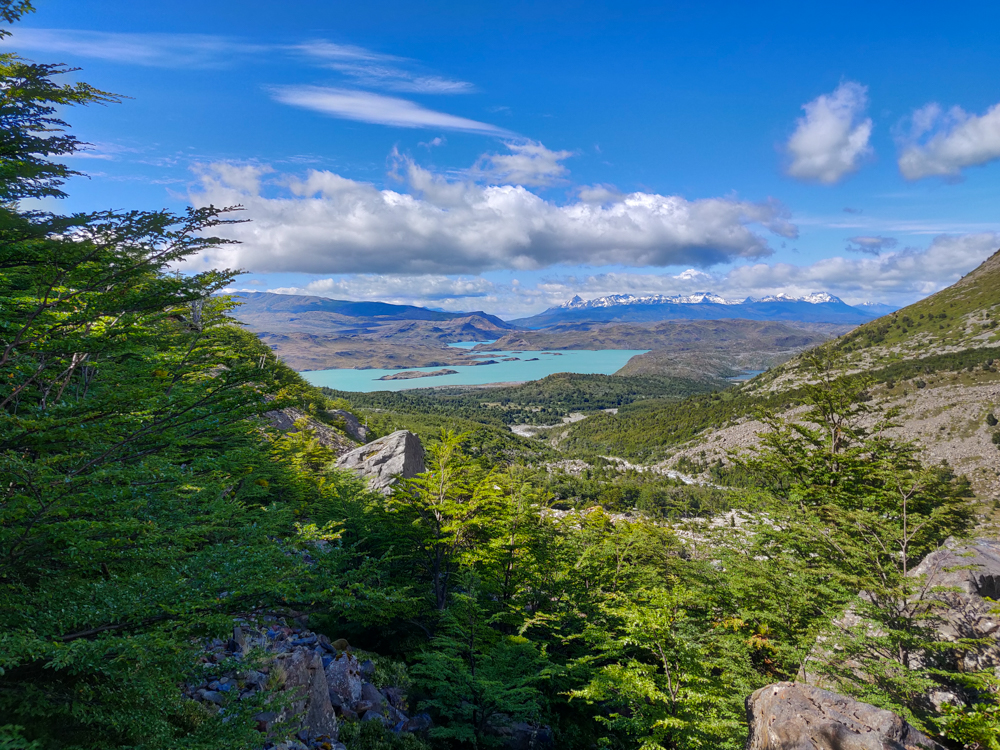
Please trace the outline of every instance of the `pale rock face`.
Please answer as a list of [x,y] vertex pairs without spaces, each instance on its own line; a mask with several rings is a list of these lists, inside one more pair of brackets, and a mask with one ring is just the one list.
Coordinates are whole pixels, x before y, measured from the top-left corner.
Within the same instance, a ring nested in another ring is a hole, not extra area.
[[780,682],[757,690],[747,700],[746,705],[750,734],[745,750],[946,750],[943,746],[923,734],[894,713],[818,688],[798,683]]
[[991,601],[1000,598],[1000,541],[988,539],[977,539],[964,542],[948,540],[942,548],[930,554],[910,572],[911,576],[925,577],[925,586],[935,591],[934,596],[947,602],[947,608],[937,613],[940,619],[932,624],[946,641],[964,638],[982,640],[983,645],[962,651],[963,668],[967,671],[991,669],[1000,666],[1000,616],[995,612],[996,604]]
[[284,718],[303,715],[302,724],[312,737],[325,736],[336,740],[338,734],[338,724],[330,698],[321,657],[318,653],[300,650],[277,656],[285,675],[284,687],[294,697]]
[[336,463],[337,467],[351,470],[368,480],[369,489],[385,494],[389,494],[393,485],[400,478],[412,478],[425,470],[424,453],[421,443],[415,435],[405,430],[400,430],[341,456]]
[[363,683],[357,658],[350,654],[345,652],[340,654],[327,665],[325,674],[328,691],[337,694],[343,705],[351,706],[361,700]]

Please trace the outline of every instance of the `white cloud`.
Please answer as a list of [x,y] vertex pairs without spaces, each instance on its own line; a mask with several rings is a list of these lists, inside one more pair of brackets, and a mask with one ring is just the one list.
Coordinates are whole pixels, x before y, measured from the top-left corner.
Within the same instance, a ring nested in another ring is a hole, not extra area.
[[19,51],[96,59],[125,64],[169,68],[221,68],[271,55],[292,55],[307,60],[310,64],[336,70],[351,79],[356,85],[410,93],[449,94],[467,93],[476,90],[472,83],[408,69],[419,66],[412,60],[369,50],[361,47],[318,40],[293,45],[253,43],[219,35],[151,33],[130,33],[59,29],[18,28],[4,44]]
[[174,68],[184,67],[201,68],[221,67],[274,48],[267,45],[252,44],[215,35],[126,33],[57,29],[18,28],[1,45],[21,52],[39,52],[51,55],[61,54],[140,66]]
[[750,226],[756,223],[784,236],[795,236],[795,227],[788,223],[784,209],[776,202],[755,203],[717,198],[689,201],[680,197],[635,192],[601,205],[579,201],[561,205],[545,200],[522,186],[504,185],[484,187],[470,182],[449,181],[420,167],[410,160],[397,157],[397,172],[411,192],[384,190],[325,171],[311,171],[302,179],[276,178],[271,185],[283,184],[285,189],[272,197],[256,187],[264,169],[215,164],[200,170],[199,185],[189,196],[195,205],[243,205],[251,222],[224,228],[225,233],[244,244],[214,249],[210,261],[260,272],[440,274],[478,273],[489,269],[536,269],[558,264],[657,266],[680,264],[704,267],[741,258],[760,258],[772,253],[765,239]]
[[561,182],[568,173],[568,169],[560,162],[574,155],[571,151],[553,151],[548,149],[541,143],[530,141],[504,143],[511,153],[507,154],[484,154],[469,172],[470,176],[479,180],[501,183],[530,186],[548,186]]
[[495,284],[481,277],[453,277],[437,274],[409,275],[383,274],[360,274],[342,278],[315,279],[300,287],[282,287],[267,289],[275,293],[308,295],[355,300],[375,300],[401,304],[439,304],[443,301],[453,303],[463,299],[484,297],[497,291]]
[[478,277],[458,277],[441,274],[361,274],[336,278],[317,279],[300,286],[267,286],[267,291],[419,305],[458,311],[480,309],[507,318],[524,317],[565,302],[577,294],[587,299],[612,294],[685,294],[712,291],[734,300],[783,292],[797,297],[816,291],[829,291],[851,304],[873,301],[905,305],[952,284],[1000,247],[1000,232],[935,237],[924,250],[911,248],[876,258],[829,258],[809,265],[775,264],[753,264],[715,273],[693,268],[677,273],[651,273],[647,271],[610,271],[587,274],[552,274],[534,282],[511,279],[507,284]]
[[983,164],[1000,158],[1000,104],[994,105],[982,116],[970,115],[957,106],[944,113],[939,105],[933,103],[913,112],[910,133],[901,139],[902,150],[898,162],[899,168],[904,177],[914,180],[930,176],[957,177],[964,168]]
[[509,131],[496,126],[449,114],[428,109],[412,101],[363,91],[303,85],[274,87],[271,94],[279,102],[339,118],[392,126],[411,128],[436,128],[501,136],[510,135]]
[[744,265],[719,274],[691,268],[678,274],[656,274],[633,272],[605,272],[582,277],[570,276],[549,279],[530,288],[514,288],[499,297],[496,309],[509,316],[524,316],[564,302],[578,294],[587,299],[613,294],[684,294],[712,291],[732,299],[742,299],[783,292],[793,296],[801,296],[817,291],[828,291],[851,303],[867,301],[906,304],[935,292],[955,282],[1000,248],[1000,233],[935,237],[926,249],[908,249],[876,258],[852,258],[836,257],[801,266],[785,263]]
[[381,88],[393,91],[412,93],[435,94],[461,94],[475,91],[475,86],[468,82],[410,71],[398,67],[373,64],[354,64],[338,63],[327,66],[350,77],[356,85],[374,88]]
[[803,106],[805,116],[798,119],[796,129],[785,146],[791,158],[786,170],[789,176],[831,185],[858,169],[862,160],[873,152],[868,142],[872,131],[871,118],[861,118],[867,106],[867,87],[854,82],[843,82],[832,94],[820,96]]
[[1000,233],[989,232],[956,236],[943,235],[933,239],[928,248],[923,250],[910,248],[898,252],[886,253],[876,258],[826,258],[808,266],[754,264],[734,269],[726,278],[726,287],[732,289],[785,290],[790,293],[803,294],[819,289],[854,299],[873,299],[877,301],[928,295],[955,282],[982,262],[1000,247]]
[[321,64],[336,63],[347,61],[387,62],[402,62],[404,58],[376,52],[352,45],[339,44],[321,39],[294,45],[290,49],[304,54]]

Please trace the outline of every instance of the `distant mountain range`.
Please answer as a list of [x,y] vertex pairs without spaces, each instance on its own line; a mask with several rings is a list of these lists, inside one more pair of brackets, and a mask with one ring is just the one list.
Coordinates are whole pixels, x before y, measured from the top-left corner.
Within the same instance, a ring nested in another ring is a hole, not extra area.
[[783,294],[772,295],[761,298],[749,297],[743,300],[732,300],[710,292],[700,292],[691,295],[677,296],[653,295],[640,296],[628,295],[611,295],[585,301],[578,296],[563,304],[549,309],[538,315],[509,321],[520,327],[534,329],[583,322],[653,322],[667,320],[705,320],[736,319],[847,324],[862,324],[896,309],[876,302],[852,307],[837,297],[825,292],[817,292],[801,297],[793,297]]
[[481,311],[467,312],[449,312],[408,305],[402,305],[373,301],[346,301],[313,296],[282,294],[263,292],[238,292],[230,295],[242,303],[236,316],[245,322],[252,324],[252,319],[258,317],[266,318],[269,324],[279,320],[286,324],[285,330],[311,331],[315,325],[323,326],[322,330],[313,332],[329,333],[329,325],[340,326],[355,326],[366,323],[384,323],[392,321],[429,321],[444,322],[469,319],[476,319],[501,329],[509,329],[514,327],[499,318]]

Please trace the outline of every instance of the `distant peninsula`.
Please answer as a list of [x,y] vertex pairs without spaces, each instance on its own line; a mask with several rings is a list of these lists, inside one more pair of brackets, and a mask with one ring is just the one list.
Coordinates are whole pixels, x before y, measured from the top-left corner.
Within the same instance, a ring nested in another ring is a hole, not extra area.
[[397,373],[388,374],[377,379],[380,381],[387,381],[404,380],[420,378],[441,376],[445,375],[456,374],[458,371],[451,369],[441,369],[429,372],[419,371],[405,371]]

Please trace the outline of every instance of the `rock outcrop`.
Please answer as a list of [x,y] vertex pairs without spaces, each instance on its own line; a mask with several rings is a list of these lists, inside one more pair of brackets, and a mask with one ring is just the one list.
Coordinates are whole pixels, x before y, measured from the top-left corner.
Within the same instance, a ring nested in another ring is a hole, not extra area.
[[967,672],[978,671],[1000,667],[1000,613],[994,600],[1000,599],[1000,541],[984,539],[963,542],[948,540],[943,547],[927,556],[909,575],[925,577],[924,587],[932,598],[942,600],[948,607],[936,612],[940,619],[933,624],[945,640],[974,639],[983,641],[979,647],[962,649],[956,657],[962,660],[961,670]]
[[285,408],[266,412],[265,416],[273,427],[285,432],[298,432],[297,422],[304,419],[320,444],[329,448],[340,456],[358,447],[349,438],[298,409],[294,408]]
[[336,463],[336,467],[352,470],[360,476],[367,479],[369,488],[374,491],[388,494],[398,478],[412,478],[425,470],[423,448],[417,436],[405,430],[400,430],[347,453],[339,458]]
[[368,443],[369,431],[366,426],[361,424],[359,419],[351,412],[341,409],[326,410],[326,415],[336,424],[343,424],[344,432],[353,439],[361,443]]
[[745,701],[750,734],[744,750],[946,750],[943,746],[920,732],[894,713],[818,688],[798,683],[781,682],[757,690]]
[[[331,641],[326,637],[272,616],[264,616],[256,623],[244,622],[234,628],[233,638],[227,642],[217,639],[207,643],[201,662],[202,680],[184,686],[184,695],[211,711],[222,711],[232,702],[259,698],[262,691],[272,691],[283,700],[267,699],[273,709],[262,711],[255,716],[263,747],[285,750],[346,750],[338,740],[340,721],[378,721],[393,732],[424,732],[431,727],[430,717],[424,713],[409,717],[405,691],[396,685],[379,689],[368,680],[374,678],[375,668],[371,661],[360,663],[344,641]],[[296,738],[274,746],[276,726],[288,727],[288,722]],[[256,669],[233,667],[253,653]]]

